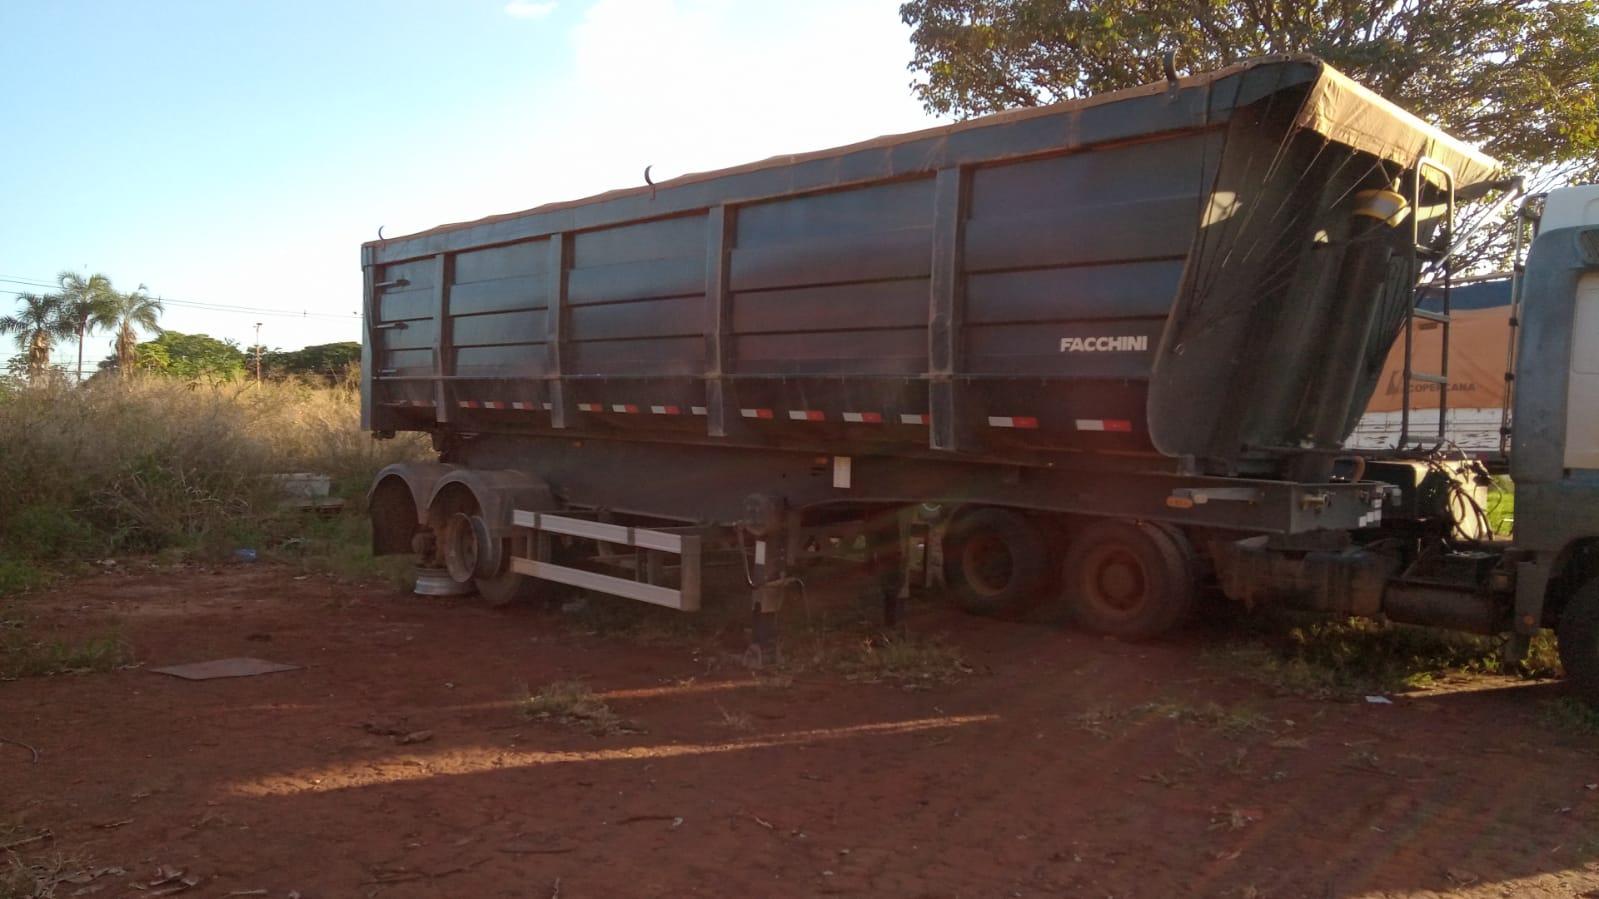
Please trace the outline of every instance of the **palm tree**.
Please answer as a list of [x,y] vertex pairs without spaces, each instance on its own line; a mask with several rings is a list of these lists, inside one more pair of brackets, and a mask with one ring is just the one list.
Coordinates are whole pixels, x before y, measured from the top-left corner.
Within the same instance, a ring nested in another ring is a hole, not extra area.
[[72,335],[75,329],[72,321],[63,316],[64,302],[61,296],[22,293],[17,296],[20,307],[16,314],[0,317],[0,334],[14,334],[18,348],[27,354],[27,373],[30,383],[38,382],[49,369],[51,352],[56,339]]
[[114,344],[118,370],[124,378],[132,377],[137,365],[138,328],[159,332],[158,318],[164,310],[160,299],[148,296],[146,287],[142,284],[129,293],[112,293],[111,301],[93,323],[97,327],[115,331],[116,337]]
[[83,355],[83,345],[86,334],[101,321],[116,295],[108,276],[98,273],[86,277],[76,272],[62,271],[58,276],[65,317],[69,320],[78,343],[77,380],[82,383]]

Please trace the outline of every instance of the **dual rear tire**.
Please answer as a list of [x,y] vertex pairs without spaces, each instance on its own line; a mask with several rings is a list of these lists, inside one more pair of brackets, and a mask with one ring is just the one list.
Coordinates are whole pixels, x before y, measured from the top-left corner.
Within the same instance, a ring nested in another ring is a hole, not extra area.
[[1062,595],[1075,622],[1088,631],[1129,640],[1150,639],[1172,630],[1189,618],[1197,597],[1197,567],[1191,545],[1178,531],[1146,522],[1104,520],[1089,525],[1071,539],[1063,566]]
[[1599,709],[1599,578],[1595,578],[1580,587],[1570,599],[1562,613],[1557,629],[1558,648],[1568,687],[1576,696],[1595,709]]
[[1046,529],[1034,518],[1003,508],[979,508],[960,517],[951,525],[945,544],[946,579],[959,605],[967,611],[999,617],[1018,617],[1033,610],[1057,588],[1072,619],[1085,630],[1129,640],[1150,639],[1171,630],[1190,615],[1197,593],[1197,567],[1190,543],[1176,530],[1145,522],[1096,520],[1071,534],[1063,562],[1057,567]]
[[950,525],[945,544],[946,580],[959,606],[967,612],[996,617],[1019,617],[1035,608],[1046,595],[1051,577],[1051,556],[1043,531],[1033,519],[1018,512],[1001,508],[980,508],[963,514]]

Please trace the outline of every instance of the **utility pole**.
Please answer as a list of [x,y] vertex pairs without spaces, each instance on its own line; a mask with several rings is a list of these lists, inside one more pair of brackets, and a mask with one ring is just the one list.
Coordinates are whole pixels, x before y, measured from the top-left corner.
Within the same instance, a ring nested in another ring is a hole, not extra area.
[[262,349],[260,341],[260,330],[263,324],[258,321],[255,325],[255,360],[256,376],[258,383],[262,381],[261,361],[262,363]]

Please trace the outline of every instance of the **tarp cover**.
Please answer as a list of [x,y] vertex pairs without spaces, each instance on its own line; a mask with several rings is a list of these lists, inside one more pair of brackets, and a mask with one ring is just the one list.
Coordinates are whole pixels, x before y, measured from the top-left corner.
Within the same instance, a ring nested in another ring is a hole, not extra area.
[[1323,63],[1321,76],[1312,88],[1297,122],[1337,142],[1411,168],[1423,157],[1445,166],[1453,173],[1457,188],[1492,180],[1500,167],[1494,160],[1433,127]]

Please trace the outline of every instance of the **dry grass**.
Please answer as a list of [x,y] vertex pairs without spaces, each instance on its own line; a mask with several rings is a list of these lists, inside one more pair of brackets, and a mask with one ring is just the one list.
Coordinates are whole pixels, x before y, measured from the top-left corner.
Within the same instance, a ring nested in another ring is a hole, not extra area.
[[585,684],[575,681],[561,681],[547,684],[521,701],[521,711],[527,717],[540,720],[552,720],[586,730],[594,735],[607,735],[628,731],[633,729]]
[[1123,735],[1128,728],[1152,719],[1169,721],[1213,732],[1235,740],[1253,736],[1265,736],[1273,733],[1274,720],[1247,703],[1224,706],[1212,701],[1197,702],[1175,696],[1125,708],[1101,707],[1089,709],[1074,716],[1073,721],[1083,731],[1105,739]]
[[89,865],[85,859],[77,855],[58,853],[26,857],[16,852],[0,853],[0,899],[54,899],[59,896],[79,895],[74,884],[89,882],[85,879],[89,874]]
[[1136,714],[1152,716],[1194,725],[1235,738],[1253,734],[1270,733],[1272,721],[1267,715],[1246,704],[1223,706],[1214,702],[1193,703],[1178,699],[1168,699],[1136,706],[1132,711]]
[[718,718],[716,722],[719,726],[735,733],[748,733],[754,730],[754,717],[748,713],[740,711],[731,711],[717,704]]
[[911,634],[879,634],[872,637],[845,641],[823,637],[800,665],[800,669],[839,673],[852,681],[871,682],[895,681],[910,686],[952,682],[974,672],[958,651],[938,636],[924,637]]
[[[279,500],[269,474],[311,470],[333,476],[336,492],[360,497],[374,472],[387,462],[422,457],[428,449],[418,435],[378,443],[360,429],[358,391],[290,383],[187,383],[166,379],[145,379],[30,389],[0,388],[0,432],[6,435],[6,451],[0,454],[0,516],[0,556],[55,565],[117,552],[152,552],[177,545],[226,552],[239,532],[276,513]],[[27,583],[26,572],[14,572],[9,581]]]
[[53,899],[60,896],[85,895],[82,885],[90,883],[102,875],[113,873],[113,869],[94,869],[90,860],[80,853],[45,849],[53,839],[47,829],[26,825],[21,817],[0,819],[0,848],[0,862],[0,899]]

